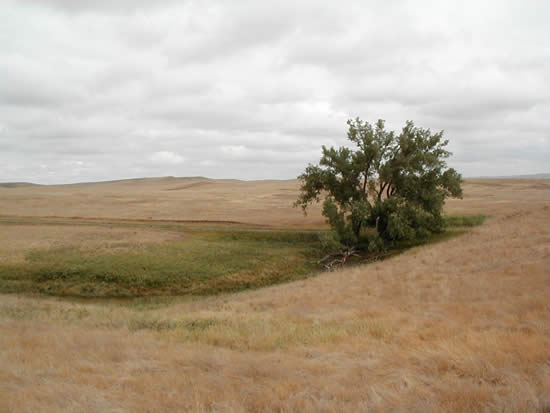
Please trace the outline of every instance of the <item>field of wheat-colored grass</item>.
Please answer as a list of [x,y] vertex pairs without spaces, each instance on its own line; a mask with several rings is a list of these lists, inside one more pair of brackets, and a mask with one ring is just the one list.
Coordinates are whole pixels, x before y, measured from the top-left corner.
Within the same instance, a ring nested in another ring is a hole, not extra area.
[[[549,180],[468,180],[463,200],[449,200],[446,211],[462,215],[487,214],[485,223],[447,241],[417,247],[384,261],[320,274],[315,277],[251,291],[207,297],[170,297],[133,300],[79,300],[17,294],[0,294],[0,412],[218,412],[389,412],[547,412],[550,407],[549,384],[550,326],[548,316],[550,300]],[[0,187],[0,257],[8,262],[21,260],[28,249],[69,243],[100,248],[125,248],[126,243],[161,243],[185,237],[185,233],[157,231],[141,224],[150,220],[230,221],[287,228],[324,226],[317,207],[305,218],[290,205],[297,195],[297,181],[213,181],[201,179],[163,178],[82,185]],[[132,222],[131,227],[109,226],[109,222]],[[39,217],[57,217],[58,222],[45,222]]]

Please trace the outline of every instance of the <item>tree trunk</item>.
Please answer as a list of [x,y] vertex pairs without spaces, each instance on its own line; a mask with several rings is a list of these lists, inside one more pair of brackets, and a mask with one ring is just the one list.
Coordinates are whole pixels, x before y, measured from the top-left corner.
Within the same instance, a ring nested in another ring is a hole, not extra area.
[[377,195],[378,201],[381,201],[381,199],[383,192],[386,187],[387,183],[384,183],[383,186],[381,182],[380,184],[379,191]]
[[361,231],[362,223],[358,223],[360,224],[354,225],[352,226],[352,230],[355,236],[356,236],[358,240]]

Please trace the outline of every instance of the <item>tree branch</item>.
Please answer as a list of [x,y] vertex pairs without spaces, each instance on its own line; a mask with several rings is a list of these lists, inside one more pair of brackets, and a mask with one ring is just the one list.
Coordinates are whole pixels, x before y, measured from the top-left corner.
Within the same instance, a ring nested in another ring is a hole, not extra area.
[[331,270],[338,267],[342,267],[347,261],[350,257],[355,256],[360,256],[356,253],[356,249],[353,247],[347,248],[337,253],[327,255],[318,261],[316,263],[323,265],[327,270]]
[[387,183],[382,184],[382,182],[380,182],[380,188],[378,193],[377,191],[377,197],[380,202],[383,192],[387,185]]

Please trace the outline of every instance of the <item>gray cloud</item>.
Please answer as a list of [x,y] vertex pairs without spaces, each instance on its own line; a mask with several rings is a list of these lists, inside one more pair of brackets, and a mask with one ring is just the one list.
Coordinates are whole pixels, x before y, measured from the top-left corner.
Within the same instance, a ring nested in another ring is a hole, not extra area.
[[71,0],[16,0],[13,2],[23,6],[32,5],[42,7],[48,7],[64,11],[77,13],[88,12],[102,13],[117,12],[131,13],[140,10],[144,10],[161,7],[169,5],[174,5],[181,4],[183,0],[163,0],[158,2],[147,0],[118,0],[114,1],[110,0],[79,1]]
[[358,116],[371,122],[383,117],[390,128],[399,129],[407,118],[434,130],[444,129],[455,155],[449,162],[467,176],[548,172],[550,155],[550,81],[549,6],[547,2],[492,1],[459,3],[386,1],[300,2],[207,1],[203,2],[155,1],[11,1],[1,3],[0,12],[5,18],[0,37],[0,181],[66,182],[157,175],[200,175],[249,179],[295,177],[307,163],[318,160],[321,145],[345,145],[346,118]]

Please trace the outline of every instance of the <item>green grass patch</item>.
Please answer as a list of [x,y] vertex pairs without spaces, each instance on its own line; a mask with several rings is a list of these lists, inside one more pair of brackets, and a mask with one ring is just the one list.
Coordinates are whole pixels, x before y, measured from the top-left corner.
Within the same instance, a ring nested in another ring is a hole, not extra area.
[[109,251],[70,247],[31,251],[27,255],[24,263],[0,266],[0,292],[32,292],[63,296],[96,297],[126,297],[168,295],[203,295],[237,291],[305,277],[317,268],[314,262],[315,250],[314,233],[268,231],[260,232],[234,231],[196,233],[186,241],[132,247],[124,251]]
[[478,226],[483,224],[488,217],[484,215],[448,215],[444,217],[446,226],[450,228],[463,227],[473,227]]
[[[187,232],[189,236],[185,241],[167,242],[159,244],[137,245],[128,244],[124,250],[67,246],[59,248],[35,250],[28,253],[24,262],[0,265],[0,293],[35,293],[59,296],[91,298],[122,298],[139,297],[149,299],[171,296],[198,296],[240,291],[303,278],[318,272],[323,268],[317,262],[322,255],[320,238],[324,231],[296,230],[248,229],[223,227],[218,231],[195,228]],[[348,262],[357,264],[387,258],[415,246],[446,240],[465,232],[467,228],[483,223],[486,216],[449,216],[445,218],[449,230],[424,239],[395,243],[384,252],[372,254],[366,253]],[[160,304],[148,301],[142,304],[146,307]]]

